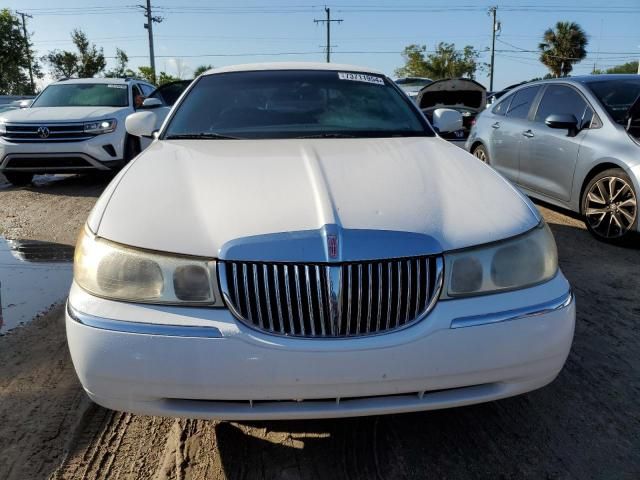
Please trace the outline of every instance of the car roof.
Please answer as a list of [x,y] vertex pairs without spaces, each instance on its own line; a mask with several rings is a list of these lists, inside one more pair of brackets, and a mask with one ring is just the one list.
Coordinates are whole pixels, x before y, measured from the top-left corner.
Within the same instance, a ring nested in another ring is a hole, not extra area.
[[547,84],[554,83],[562,83],[585,84],[595,83],[603,81],[640,79],[640,77],[636,74],[594,74],[590,75],[584,75],[568,77],[561,77],[537,80],[514,85],[512,90],[520,89],[521,87]]
[[57,84],[124,84],[124,85],[128,84],[132,81],[152,85],[148,81],[132,78],[113,78],[103,77],[101,78],[81,78],[65,79],[54,82]]
[[343,71],[365,73],[370,74],[385,75],[378,71],[364,67],[351,65],[319,62],[271,62],[269,63],[256,63],[227,66],[208,70],[202,75],[209,75],[222,73],[248,71],[288,70],[304,70]]

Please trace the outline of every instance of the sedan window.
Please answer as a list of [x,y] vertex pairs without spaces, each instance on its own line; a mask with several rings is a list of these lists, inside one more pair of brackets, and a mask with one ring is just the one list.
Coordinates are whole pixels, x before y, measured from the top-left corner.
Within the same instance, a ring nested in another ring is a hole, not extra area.
[[535,87],[530,87],[519,90],[513,94],[512,100],[507,111],[506,116],[512,118],[526,119],[532,104],[539,90],[540,86],[533,86]]
[[554,114],[569,114],[574,115],[580,125],[587,125],[590,123],[593,113],[591,109],[581,95],[571,87],[560,85],[549,85],[546,90],[538,107],[535,117],[535,121],[543,123],[548,116]]

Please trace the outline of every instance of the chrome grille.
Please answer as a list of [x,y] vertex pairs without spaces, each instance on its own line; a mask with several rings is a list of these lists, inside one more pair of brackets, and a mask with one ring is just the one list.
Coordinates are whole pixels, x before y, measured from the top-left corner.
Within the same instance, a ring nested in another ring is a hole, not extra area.
[[[94,135],[90,134],[84,132],[84,123],[56,124],[16,124],[6,123],[6,133],[2,135],[5,140],[18,143],[25,142],[64,142],[81,141],[93,138]],[[44,138],[40,136],[38,130],[43,127],[48,130],[48,136]]]
[[222,290],[228,307],[237,318],[249,326],[273,334],[303,337],[344,337],[376,334],[404,327],[424,317],[433,306],[441,288],[442,278],[442,258],[437,256],[421,257],[351,263],[328,264],[324,263],[276,263],[221,261],[219,269]]

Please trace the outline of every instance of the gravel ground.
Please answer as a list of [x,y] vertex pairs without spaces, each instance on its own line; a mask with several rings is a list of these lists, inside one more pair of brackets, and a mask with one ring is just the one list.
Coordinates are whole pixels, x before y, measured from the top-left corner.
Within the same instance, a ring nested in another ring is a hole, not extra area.
[[[564,370],[551,385],[526,395],[478,406],[414,414],[327,421],[246,423],[186,420],[137,416],[105,410],[88,402],[76,378],[66,346],[62,306],[57,306],[27,325],[0,337],[0,479],[76,478],[99,479],[205,479],[232,478],[251,479],[344,478],[367,479],[443,478],[540,479],[640,479],[640,249],[609,246],[595,241],[576,218],[539,206],[554,232],[559,247],[561,267],[576,291],[578,314],[574,345]],[[100,178],[70,177],[57,181],[44,180],[38,186],[19,189],[0,187],[0,234],[12,239],[33,239],[72,244],[105,181]]]

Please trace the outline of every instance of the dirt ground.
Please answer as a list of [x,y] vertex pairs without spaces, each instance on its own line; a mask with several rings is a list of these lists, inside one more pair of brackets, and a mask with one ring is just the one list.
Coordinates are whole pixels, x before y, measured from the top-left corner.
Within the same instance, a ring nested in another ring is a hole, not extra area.
[[[246,423],[185,420],[138,416],[105,410],[88,402],[76,378],[65,341],[62,306],[57,306],[31,323],[0,337],[0,479],[223,479],[342,479],[469,478],[512,479],[640,479],[640,249],[608,246],[593,240],[578,219],[539,205],[554,233],[559,247],[561,267],[576,291],[578,315],[574,345],[564,370],[551,385],[529,394],[484,405],[424,413],[328,421]],[[15,239],[33,239],[72,244],[89,210],[105,184],[105,179],[74,177],[23,189],[0,188],[0,235]]]

